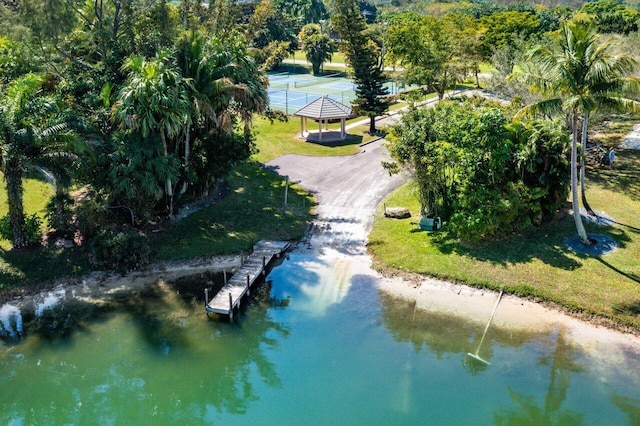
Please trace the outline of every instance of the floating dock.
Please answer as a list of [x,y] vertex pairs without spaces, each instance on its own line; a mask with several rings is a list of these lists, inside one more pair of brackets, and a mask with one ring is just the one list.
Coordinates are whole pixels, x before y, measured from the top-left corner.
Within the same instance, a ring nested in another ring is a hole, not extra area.
[[266,269],[274,257],[278,257],[289,247],[290,243],[282,241],[266,241],[262,240],[255,245],[252,252],[242,265],[220,291],[209,300],[206,289],[205,291],[207,303],[205,308],[207,313],[215,313],[224,315],[228,315],[233,320],[234,310],[240,307],[241,299],[246,295],[250,295],[251,287],[261,274],[266,274]]

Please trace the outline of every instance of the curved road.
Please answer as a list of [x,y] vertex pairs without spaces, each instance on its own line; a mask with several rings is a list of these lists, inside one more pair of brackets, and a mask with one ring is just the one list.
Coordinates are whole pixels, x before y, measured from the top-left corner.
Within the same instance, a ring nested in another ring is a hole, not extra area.
[[314,157],[290,154],[272,160],[266,164],[273,168],[282,176],[288,175],[291,180],[299,182],[302,187],[315,194],[319,202],[318,216],[308,237],[308,245],[317,248],[329,246],[344,252],[363,254],[366,250],[366,239],[372,225],[376,206],[390,193],[407,180],[404,176],[398,175],[390,176],[380,163],[387,158],[387,151],[384,145],[384,138],[363,146],[359,154],[350,156],[330,157]]

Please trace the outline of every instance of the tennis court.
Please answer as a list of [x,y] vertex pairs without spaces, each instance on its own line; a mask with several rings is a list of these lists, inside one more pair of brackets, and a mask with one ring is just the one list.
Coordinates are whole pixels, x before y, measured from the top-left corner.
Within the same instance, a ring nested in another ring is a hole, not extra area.
[[[320,97],[326,96],[345,105],[349,106],[356,97],[355,92],[355,85],[352,79],[342,77],[342,73],[319,77],[306,74],[295,74],[287,72],[268,74],[269,84],[268,90],[269,100],[271,108],[284,111],[288,114],[292,114],[298,109]],[[385,84],[391,94],[399,93],[400,88],[396,82],[390,81]]]
[[269,81],[268,94],[271,108],[286,111],[287,114],[291,114],[308,103],[322,96],[327,96],[332,99],[346,105],[350,105],[355,98],[355,86],[352,80],[338,75],[333,75],[320,77],[304,74],[277,73],[279,74],[268,74]]

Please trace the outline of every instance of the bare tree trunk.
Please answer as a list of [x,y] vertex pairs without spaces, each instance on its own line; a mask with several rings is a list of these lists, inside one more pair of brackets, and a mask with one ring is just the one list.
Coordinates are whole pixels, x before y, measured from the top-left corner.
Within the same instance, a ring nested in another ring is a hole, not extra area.
[[375,115],[370,115],[370,121],[369,132],[370,134],[374,134],[376,132],[375,119],[376,119]]
[[[165,188],[167,195],[169,199],[169,217],[172,218],[173,216],[173,188],[171,179],[168,177],[165,183]],[[164,131],[161,131],[160,134],[163,145],[164,153],[165,157],[168,157],[168,148]]]
[[571,165],[571,178],[572,200],[572,205],[574,220],[578,234],[583,244],[588,245],[592,244],[589,240],[580,215],[580,208],[578,194],[578,183],[577,160],[577,114],[574,110],[571,117],[572,131]]
[[585,185],[586,177],[586,158],[585,153],[587,141],[588,112],[585,112],[583,119],[582,128],[581,145],[582,143],[581,157],[580,178],[580,182],[582,203],[587,213],[592,216],[597,216],[593,210],[590,206],[586,198],[586,189]]
[[189,167],[190,147],[190,127],[187,125],[185,133],[185,141],[184,158],[185,180],[181,190],[181,194],[185,193],[188,187],[186,178],[188,178]]
[[24,231],[25,222],[23,202],[22,168],[18,161],[14,158],[10,158],[7,162],[5,168],[5,177],[7,193],[7,197],[11,231],[12,235],[12,244],[14,248],[24,248],[27,244],[26,237]]

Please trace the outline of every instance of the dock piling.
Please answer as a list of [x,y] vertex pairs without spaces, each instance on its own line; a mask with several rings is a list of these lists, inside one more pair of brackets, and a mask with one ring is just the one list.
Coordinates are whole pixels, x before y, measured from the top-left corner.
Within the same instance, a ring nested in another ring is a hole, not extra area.
[[250,276],[248,273],[246,276],[247,293],[248,296],[250,296]]
[[205,297],[205,307],[206,307],[209,301],[208,292],[208,288],[206,288],[204,289]]

